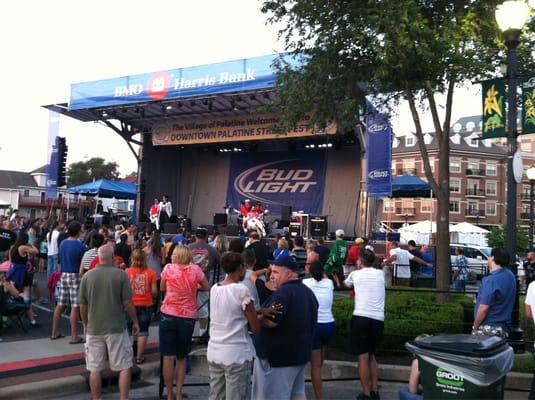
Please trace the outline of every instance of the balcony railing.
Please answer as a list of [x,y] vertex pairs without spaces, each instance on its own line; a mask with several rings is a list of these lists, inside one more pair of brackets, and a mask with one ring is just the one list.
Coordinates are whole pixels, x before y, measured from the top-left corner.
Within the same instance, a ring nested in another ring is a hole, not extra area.
[[403,215],[412,216],[414,215],[416,210],[414,207],[410,208],[402,207],[404,208],[396,208],[396,215]]
[[396,175],[416,175],[417,170],[415,169],[417,168],[401,168],[396,170]]
[[531,213],[527,212],[522,212],[520,215],[520,219],[525,220],[530,220],[531,218]]
[[529,192],[524,192],[526,193],[521,193],[521,200],[524,201],[529,201],[531,200],[531,196]]
[[476,169],[468,168],[470,169],[466,169],[466,176],[477,177],[485,177],[486,175],[486,171],[483,169]]
[[485,190],[481,189],[474,188],[470,188],[466,190],[466,196],[473,197],[485,197]]
[[466,217],[471,218],[476,218],[485,217],[485,210],[472,209],[468,208],[470,209],[466,209],[465,214]]

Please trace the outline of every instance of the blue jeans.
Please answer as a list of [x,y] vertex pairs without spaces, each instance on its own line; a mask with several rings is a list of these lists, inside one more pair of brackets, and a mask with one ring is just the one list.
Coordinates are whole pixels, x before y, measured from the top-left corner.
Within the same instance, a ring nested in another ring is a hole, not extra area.
[[54,255],[48,256],[47,270],[47,280],[54,272],[58,272],[58,262],[59,256],[60,255],[56,254]]
[[[140,329],[139,336],[149,336],[149,327],[150,325],[153,306],[137,306],[135,307],[139,325]],[[130,335],[132,331],[132,325],[133,325],[132,321],[127,314],[127,325]]]

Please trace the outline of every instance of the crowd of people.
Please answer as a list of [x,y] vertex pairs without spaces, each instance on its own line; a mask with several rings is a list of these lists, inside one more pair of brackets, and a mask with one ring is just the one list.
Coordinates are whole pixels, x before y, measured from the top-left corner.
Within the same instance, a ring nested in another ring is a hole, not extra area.
[[[70,310],[70,344],[85,343],[87,368],[90,372],[90,385],[93,398],[101,397],[101,371],[108,365],[113,370],[120,371],[119,384],[121,398],[127,399],[130,385],[130,367],[145,362],[145,350],[151,321],[159,320],[159,346],[163,361],[162,374],[169,399],[181,399],[186,370],[186,362],[197,326],[197,339],[207,341],[207,358],[210,376],[210,399],[305,399],[305,368],[309,364],[315,398],[323,399],[322,370],[326,350],[335,334],[336,324],[332,311],[335,289],[352,289],[355,294],[351,324],[351,342],[358,361],[358,372],[362,388],[357,399],[379,399],[379,368],[375,355],[383,336],[385,313],[385,288],[394,276],[398,285],[406,285],[413,268],[432,268],[432,259],[427,251],[409,242],[409,250],[401,249],[395,241],[387,244],[388,255],[381,262],[366,238],[357,238],[352,246],[348,245],[343,230],[336,230],[336,239],[330,248],[321,240],[305,240],[301,237],[277,237],[273,246],[254,230],[245,238],[230,239],[224,234],[211,235],[203,228],[164,237],[150,227],[140,232],[135,226],[116,226],[114,230],[95,226],[87,229],[77,221],[62,222],[38,220],[24,224],[14,220],[2,220],[4,229],[13,233],[13,243],[5,254],[9,267],[2,288],[6,296],[15,304],[29,304],[33,282],[31,265],[46,271],[50,298],[55,304],[51,341],[63,338],[59,322],[67,306]],[[491,274],[483,280],[474,313],[474,334],[508,335],[515,280],[506,268],[509,256],[501,249],[494,249],[489,264]],[[464,272],[461,257],[454,268],[454,283]],[[30,306],[27,311],[32,324],[37,324]],[[134,353],[130,336],[137,342]],[[78,330],[80,319],[83,324],[83,333]]]

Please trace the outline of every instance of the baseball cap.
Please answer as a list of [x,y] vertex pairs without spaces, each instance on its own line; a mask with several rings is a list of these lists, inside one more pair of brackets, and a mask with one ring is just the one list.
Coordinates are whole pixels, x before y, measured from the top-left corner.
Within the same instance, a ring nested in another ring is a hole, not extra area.
[[202,227],[199,227],[196,229],[195,236],[202,239],[207,237],[208,233],[207,229]]
[[355,239],[355,242],[357,245],[362,244],[364,243],[364,239],[363,239],[359,237]]
[[285,267],[293,271],[298,271],[299,267],[295,260],[292,256],[286,254],[282,254],[277,257],[276,258],[271,260],[267,260],[267,262],[271,265],[275,265]]
[[335,231],[335,235],[338,236],[345,236],[345,234],[344,230],[340,229],[339,229]]

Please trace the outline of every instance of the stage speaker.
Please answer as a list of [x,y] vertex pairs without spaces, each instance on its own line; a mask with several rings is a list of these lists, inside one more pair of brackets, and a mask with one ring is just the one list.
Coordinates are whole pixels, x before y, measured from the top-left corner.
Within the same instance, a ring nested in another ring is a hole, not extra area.
[[327,221],[325,217],[312,217],[310,220],[310,233],[312,238],[321,238],[325,239],[327,235]]
[[292,207],[290,206],[281,206],[281,217],[280,221],[279,228],[285,227],[289,227],[290,225],[292,211]]
[[215,213],[213,219],[213,223],[215,226],[227,224],[228,219],[228,215],[225,213]]
[[242,228],[238,225],[227,225],[226,229],[227,233],[228,236],[232,236],[237,237],[239,236],[240,228]]
[[177,233],[177,225],[176,223],[172,223],[168,222],[170,223],[164,223],[163,226],[163,233],[166,234],[172,234]]
[[289,229],[289,233],[291,237],[302,236],[302,228],[300,223],[290,223]]

